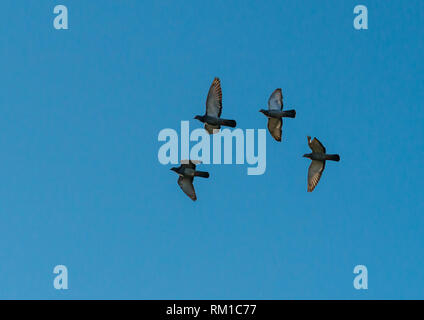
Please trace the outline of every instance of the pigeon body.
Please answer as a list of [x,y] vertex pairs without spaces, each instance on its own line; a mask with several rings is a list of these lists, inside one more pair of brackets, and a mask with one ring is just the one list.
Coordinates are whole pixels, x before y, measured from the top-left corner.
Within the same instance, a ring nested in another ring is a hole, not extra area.
[[273,138],[277,141],[281,142],[282,132],[282,118],[284,117],[295,118],[296,114],[296,110],[291,110],[283,111],[283,99],[282,90],[279,88],[272,93],[268,101],[268,110],[262,109],[259,111],[268,117],[268,129]]
[[194,117],[203,123],[206,131],[210,134],[214,134],[214,130],[218,130],[222,127],[220,126],[236,127],[236,121],[234,120],[224,119],[220,118],[222,111],[222,92],[219,78],[215,78],[209,90],[206,102],[206,112],[204,116],[198,115]]
[[270,118],[281,119],[282,117],[286,117],[295,118],[296,113],[295,110],[282,111],[278,110],[267,110],[261,109],[261,112],[265,115]]
[[178,184],[185,194],[190,197],[194,202],[197,198],[193,184],[194,177],[209,178],[209,173],[202,171],[196,171],[196,164],[201,162],[194,161],[188,160],[190,161],[183,161],[179,167],[174,167],[170,169],[175,172],[179,175]]
[[307,137],[309,147],[312,151],[312,153],[306,154],[303,156],[312,160],[311,164],[308,170],[308,184],[307,191],[312,192],[317,185],[320,179],[325,168],[326,160],[336,161],[340,161],[340,156],[337,154],[326,154],[326,150],[320,141],[315,137],[312,141],[310,136]]

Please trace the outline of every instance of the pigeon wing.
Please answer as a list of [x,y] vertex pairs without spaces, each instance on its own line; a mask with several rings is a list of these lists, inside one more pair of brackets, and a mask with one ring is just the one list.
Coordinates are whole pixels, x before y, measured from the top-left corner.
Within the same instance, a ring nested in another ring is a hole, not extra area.
[[186,195],[190,197],[193,201],[196,201],[197,199],[195,191],[193,184],[193,177],[182,177],[180,176],[178,180],[178,184]]
[[282,133],[282,119],[269,118],[268,121],[268,129],[272,137],[277,141],[281,141]]
[[325,162],[323,161],[312,160],[308,170],[308,183],[307,190],[308,192],[312,192],[314,190],[318,183],[321,177],[325,167]]
[[272,93],[268,101],[268,109],[271,110],[282,110],[283,108],[283,101],[282,90],[279,88]]
[[314,138],[311,142],[311,137],[308,136],[308,144],[312,151],[316,153],[326,153],[326,149],[325,148],[320,141],[316,138]]
[[222,108],[222,92],[219,78],[215,78],[213,81],[208,94],[206,104],[206,114],[210,116],[216,117],[220,117],[221,116]]

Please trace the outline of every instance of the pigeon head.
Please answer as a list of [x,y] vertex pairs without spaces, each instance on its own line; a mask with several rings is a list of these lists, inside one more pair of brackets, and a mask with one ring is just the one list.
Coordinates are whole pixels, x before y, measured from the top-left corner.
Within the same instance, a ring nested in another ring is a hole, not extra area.
[[202,122],[205,122],[204,117],[204,116],[197,115],[193,118],[196,119]]
[[178,168],[177,167],[173,167],[169,170],[175,171],[173,172],[178,172]]
[[312,155],[313,154],[304,154],[303,157],[311,159]]
[[258,111],[262,113],[266,116],[270,115],[269,114],[268,110],[262,109],[261,109]]

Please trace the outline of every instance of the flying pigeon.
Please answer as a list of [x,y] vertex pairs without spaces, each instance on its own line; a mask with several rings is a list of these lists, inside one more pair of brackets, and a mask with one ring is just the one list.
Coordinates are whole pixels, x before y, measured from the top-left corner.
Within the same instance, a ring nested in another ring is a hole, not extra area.
[[296,110],[291,110],[283,111],[283,99],[282,90],[279,88],[273,92],[268,101],[268,110],[262,109],[259,111],[268,117],[268,129],[273,138],[277,141],[281,142],[282,132],[282,118],[284,117],[295,118],[296,114]]
[[221,119],[220,117],[222,112],[222,94],[220,82],[219,78],[216,77],[213,81],[208,94],[206,102],[206,112],[204,116],[196,115],[194,119],[196,119],[204,123],[204,127],[206,131],[210,134],[214,134],[214,129],[218,131],[222,127],[220,126],[236,127],[236,121],[234,120]]
[[196,171],[196,165],[201,161],[183,160],[179,167],[174,167],[169,169],[179,174],[178,184],[187,196],[188,196],[194,201],[198,200],[197,199],[193,184],[193,180],[195,176],[205,178],[209,178],[209,173],[202,171]]
[[309,146],[313,153],[305,154],[302,156],[312,160],[311,164],[308,170],[308,184],[307,191],[312,192],[318,183],[324,170],[325,166],[326,160],[340,161],[340,156],[337,154],[326,154],[326,149],[319,140],[315,137],[311,142],[311,138],[309,135],[307,138]]

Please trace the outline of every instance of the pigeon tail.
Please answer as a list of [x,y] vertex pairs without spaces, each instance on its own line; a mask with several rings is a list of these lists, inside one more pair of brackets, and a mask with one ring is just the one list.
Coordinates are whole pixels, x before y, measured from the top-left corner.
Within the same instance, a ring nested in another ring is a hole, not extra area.
[[340,161],[340,156],[337,154],[329,154],[331,155],[326,155],[326,160],[339,161]]
[[236,121],[234,120],[221,119],[221,123],[220,124],[224,126],[232,127],[232,128],[236,127]]
[[296,117],[296,111],[294,110],[286,110],[288,111],[283,111],[283,117],[294,118]]
[[208,172],[200,171],[195,171],[194,175],[200,177],[205,178],[209,178],[209,174]]

